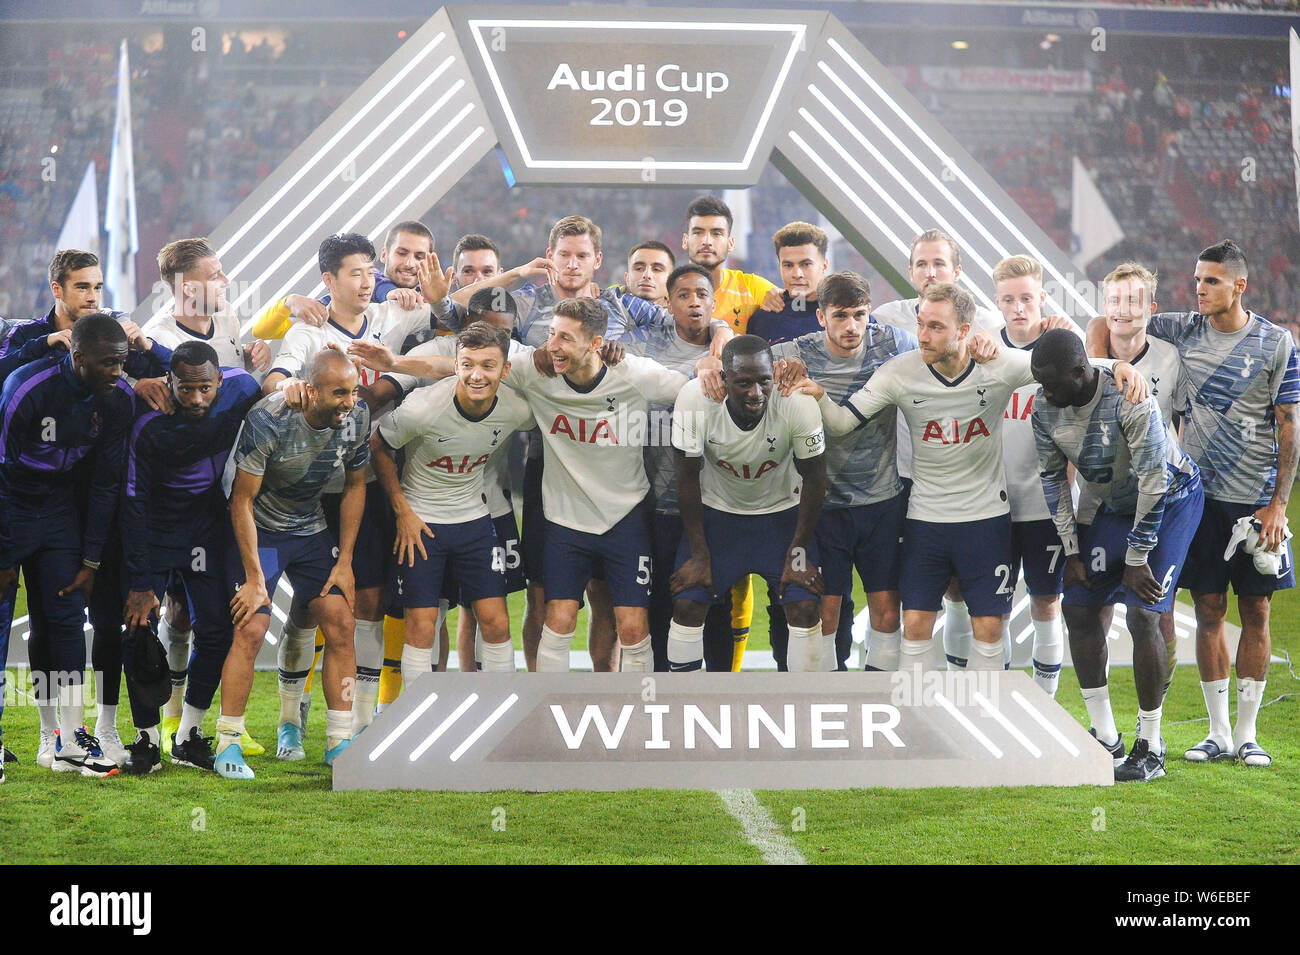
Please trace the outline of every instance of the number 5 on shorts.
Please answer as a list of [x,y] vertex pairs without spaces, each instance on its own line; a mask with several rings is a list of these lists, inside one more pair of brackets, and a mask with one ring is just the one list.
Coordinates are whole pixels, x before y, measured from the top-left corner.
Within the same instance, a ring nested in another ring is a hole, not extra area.
[[645,555],[639,556],[638,568],[638,572],[635,583],[643,586],[651,584],[651,558]]

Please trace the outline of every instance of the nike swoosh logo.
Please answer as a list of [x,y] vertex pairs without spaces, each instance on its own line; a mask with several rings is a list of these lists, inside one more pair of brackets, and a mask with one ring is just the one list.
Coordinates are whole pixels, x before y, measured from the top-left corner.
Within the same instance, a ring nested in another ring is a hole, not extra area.
[[437,439],[437,443],[441,443],[451,439],[450,437],[442,437]]
[[922,403],[928,399],[922,398],[924,399],[912,399],[912,403],[915,404],[913,405]]

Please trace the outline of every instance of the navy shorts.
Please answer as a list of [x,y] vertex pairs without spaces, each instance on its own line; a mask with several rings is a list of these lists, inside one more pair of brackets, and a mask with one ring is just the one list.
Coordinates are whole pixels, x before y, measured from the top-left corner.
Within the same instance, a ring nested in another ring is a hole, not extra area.
[[1023,569],[1028,593],[1035,596],[1055,596],[1061,594],[1065,559],[1062,542],[1051,519],[1033,521],[1011,522],[1012,553],[1012,581],[1016,580]]
[[544,557],[547,523],[543,512],[542,493],[543,458],[526,458],[523,479],[523,518],[522,535],[524,575],[530,584],[541,584],[544,580]]
[[[1127,605],[1163,613],[1172,609],[1181,573],[1202,514],[1203,493],[1199,482],[1192,493],[1165,508],[1156,546],[1148,553],[1148,565],[1155,579],[1165,587],[1165,597],[1156,604],[1146,604],[1122,585],[1128,536],[1133,524],[1133,515],[1118,515],[1103,506],[1090,526],[1079,528],[1080,555],[1088,572],[1089,589],[1077,584],[1066,591],[1063,603],[1072,606],[1097,606],[1123,602]],[[1222,547],[1218,553],[1222,564]]]
[[1199,527],[1190,545],[1179,585],[1197,593],[1226,593],[1230,583],[1237,596],[1261,596],[1296,586],[1290,541],[1285,544],[1286,573],[1280,577],[1263,575],[1255,568],[1252,557],[1239,549],[1227,562],[1223,557],[1233,526],[1239,518],[1254,514],[1259,508],[1253,505],[1220,501],[1206,497]]
[[[771,595],[780,595],[780,582],[798,521],[798,505],[779,512],[753,515],[740,515],[703,506],[703,525],[710,556],[713,594],[702,588],[692,588],[677,594],[675,598],[710,604],[720,602],[736,583],[752,573],[764,577]],[[781,605],[819,599],[815,594],[799,586],[789,586],[779,601]],[[683,534],[674,568],[680,568],[690,557],[689,539]],[[815,534],[808,547],[808,561],[813,566],[821,565]]]
[[609,586],[614,607],[649,607],[652,571],[650,521],[650,497],[648,496],[604,534],[587,533],[546,521],[543,579],[547,600],[580,600],[590,579],[599,571]]
[[1000,616],[1010,612],[1014,585],[1011,563],[1011,522],[1008,514],[979,521],[942,523],[905,519],[901,585],[902,609],[938,612],[951,577],[957,577],[971,616]]
[[[327,530],[303,536],[273,531],[258,527],[257,551],[268,595],[273,599],[280,575],[286,575],[293,590],[295,605],[304,607],[319,596],[338,559],[338,547],[331,533]],[[228,585],[231,591],[237,591],[247,581],[237,547],[232,547],[228,559]],[[271,614],[270,603],[258,609],[259,613]],[[342,595],[342,591],[336,586],[331,586],[328,593]]]
[[872,504],[822,511],[816,531],[816,537],[827,595],[851,593],[853,569],[857,570],[865,592],[894,591],[899,588],[903,524],[906,514],[906,496],[901,493],[892,498]]
[[233,628],[229,606],[233,594],[227,569],[230,553],[239,554],[230,527],[215,527],[208,533],[183,542],[156,539],[150,544],[148,571],[148,586],[160,600],[164,594],[185,604],[194,632],[228,633]]
[[435,608],[443,597],[447,575],[454,574],[463,605],[482,599],[505,596],[505,549],[499,544],[491,518],[486,517],[455,524],[426,524],[435,536],[423,539],[427,558],[422,558],[416,553],[414,566],[399,566],[396,580],[399,598],[404,608]]
[[506,593],[512,593],[524,590],[527,584],[523,557],[520,545],[520,535],[513,512],[509,512],[498,517],[491,518],[496,534],[498,546],[502,547],[504,552],[505,580]]
[[[395,536],[395,520],[387,498],[377,480],[366,484],[366,503],[354,548],[352,566],[356,589],[364,589],[381,586],[386,582]],[[322,494],[322,504],[328,529],[336,541],[340,538],[340,507],[341,494]]]

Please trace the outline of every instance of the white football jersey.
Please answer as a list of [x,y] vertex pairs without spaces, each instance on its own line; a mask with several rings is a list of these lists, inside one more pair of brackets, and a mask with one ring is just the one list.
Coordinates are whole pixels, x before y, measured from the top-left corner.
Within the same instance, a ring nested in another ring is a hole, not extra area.
[[[510,484],[507,454],[494,454],[488,464],[484,487],[490,515],[495,518],[514,513],[508,491]],[[448,335],[437,337],[411,348],[405,355],[420,357],[429,356],[455,358],[457,337]],[[391,380],[405,396],[417,388],[433,384],[434,379],[424,379],[388,371],[381,376]],[[508,353],[512,366],[523,346],[511,338]],[[528,361],[532,361],[531,352],[527,356]]]
[[505,383],[517,389],[528,401],[541,432],[545,458],[542,493],[544,514],[549,521],[586,533],[605,534],[645,498],[650,489],[642,452],[649,433],[649,403],[671,404],[687,379],[683,374],[669,370],[650,359],[628,355],[616,366],[604,366],[593,383],[580,389],[563,376],[548,377],[537,371],[531,359],[532,349],[522,349]]
[[1177,348],[1165,340],[1148,336],[1144,350],[1130,363],[1147,379],[1151,387],[1151,397],[1156,400],[1168,435],[1177,438],[1172,423],[1173,414],[1179,406],[1179,394],[1183,379],[1183,365]]
[[889,404],[897,406],[905,418],[913,448],[913,484],[907,517],[935,523],[970,522],[1009,513],[1001,440],[1002,419],[1012,392],[1032,382],[1028,353],[1006,351],[984,365],[972,361],[956,379],[949,381],[922,360],[920,351],[901,354],[881,366],[866,386],[848,398],[846,406],[864,421]]
[[244,355],[240,343],[241,335],[239,318],[234,312],[222,309],[212,315],[212,328],[209,336],[203,336],[181,326],[172,314],[159,315],[149,320],[142,328],[143,334],[172,351],[184,341],[202,341],[212,346],[217,353],[221,367],[244,368]]
[[457,378],[448,378],[413,391],[403,403],[380,421],[377,432],[393,448],[407,448],[401,487],[413,511],[428,524],[457,524],[489,515],[484,483],[492,458],[502,456],[511,436],[518,428],[532,426],[532,412],[519,394],[507,388],[499,389],[492,409],[483,418],[470,419],[456,398]]
[[[1012,522],[1051,520],[1051,515],[1043,493],[1036,447],[1031,418],[1035,397],[1040,388],[1036,381],[1013,392],[1005,412],[1002,433],[1004,465]],[[1034,341],[1021,346],[1011,341],[1005,328],[998,333],[1004,348],[1031,353]],[[1083,330],[1075,328],[1076,333],[1083,341]]]
[[[272,364],[272,371],[280,371],[292,377],[302,377],[311,357],[329,344],[334,344],[346,351],[347,347],[354,342],[364,340],[377,342],[385,345],[395,352],[400,352],[406,337],[430,327],[430,307],[426,303],[413,310],[402,310],[394,302],[373,303],[365,309],[362,328],[356,335],[351,334],[330,320],[318,328],[303,322],[295,322],[287,334]],[[380,374],[370,369],[362,369],[360,384],[368,386],[378,379]]]
[[798,393],[786,398],[774,387],[761,419],[752,430],[740,429],[723,402],[715,402],[705,396],[697,379],[680,390],[673,412],[672,444],[689,457],[704,457],[701,472],[702,502],[710,508],[736,514],[762,514],[783,511],[798,505],[802,481],[794,465],[794,458],[809,459],[824,453],[826,444],[821,414],[814,399]]
[[[876,321],[905,331],[915,336],[918,329],[919,297],[888,302],[873,308],[871,314]],[[904,417],[899,411],[896,444],[897,467],[900,477],[912,478],[912,451],[911,438]],[[1006,324],[999,311],[977,305],[975,326],[995,336]]]

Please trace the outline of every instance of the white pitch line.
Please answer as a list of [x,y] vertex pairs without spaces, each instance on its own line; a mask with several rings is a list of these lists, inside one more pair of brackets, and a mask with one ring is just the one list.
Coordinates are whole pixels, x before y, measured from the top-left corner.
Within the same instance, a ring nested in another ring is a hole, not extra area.
[[726,810],[739,823],[746,838],[761,853],[765,863],[776,865],[807,865],[806,860],[787,836],[777,826],[769,810],[758,801],[751,789],[724,789],[716,792]]

